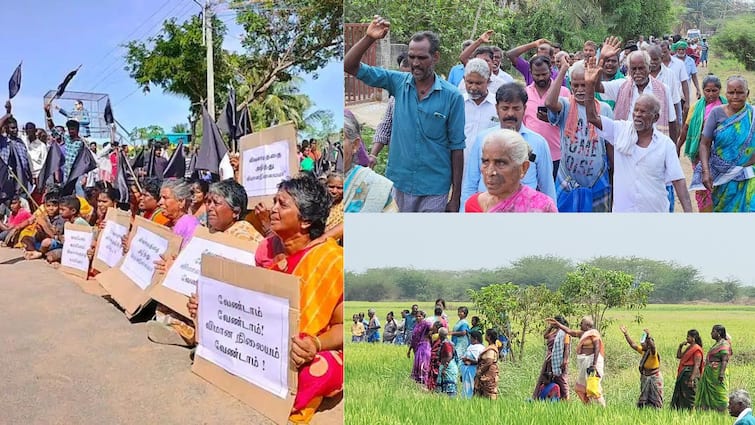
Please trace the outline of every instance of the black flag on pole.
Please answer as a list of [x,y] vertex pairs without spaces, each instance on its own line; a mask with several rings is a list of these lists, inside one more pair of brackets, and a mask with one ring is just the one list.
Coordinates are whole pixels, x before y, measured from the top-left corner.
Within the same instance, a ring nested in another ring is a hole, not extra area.
[[185,157],[183,153],[183,142],[181,142],[173,152],[163,173],[163,178],[184,178],[186,171],[186,164]]
[[72,195],[75,193],[75,186],[80,177],[97,168],[97,163],[91,151],[86,146],[82,146],[77,155],[73,163],[67,180],[61,191],[61,196]]
[[142,148],[134,159],[132,163],[131,162],[131,167],[134,169],[140,168],[144,168],[145,164],[144,156],[145,156],[144,152],[144,148]]
[[61,170],[65,162],[65,159],[58,143],[53,142],[48,149],[47,157],[39,175],[38,182],[38,192],[44,192],[49,179],[53,178],[54,183],[61,183],[62,177]]
[[106,124],[110,125],[114,123],[114,118],[109,97],[108,99],[105,107],[104,114],[104,119],[106,123]]
[[236,133],[236,140],[246,135],[253,133],[253,127],[249,112],[248,105],[245,105],[241,111],[237,122]]
[[76,69],[68,73],[61,84],[59,85],[56,93],[53,98],[59,98],[65,91],[67,86],[71,80],[76,74],[79,69],[80,69],[81,65],[80,65]]
[[9,164],[7,164],[0,156],[0,201],[4,201],[10,199],[15,195],[16,191],[16,184],[15,180],[11,177]]
[[127,168],[127,160],[123,151],[119,149],[117,153],[118,158],[115,183],[115,187],[119,192],[119,203],[125,204],[129,203],[130,191],[128,183]]
[[15,70],[12,75],[9,81],[9,99],[13,99],[20,90],[21,82],[21,69],[22,63],[20,63]]
[[223,157],[228,153],[228,149],[224,142],[216,124],[213,121],[204,105],[203,108],[202,126],[203,132],[201,145],[197,155],[195,169],[200,170],[206,170],[212,173],[219,175],[219,165]]

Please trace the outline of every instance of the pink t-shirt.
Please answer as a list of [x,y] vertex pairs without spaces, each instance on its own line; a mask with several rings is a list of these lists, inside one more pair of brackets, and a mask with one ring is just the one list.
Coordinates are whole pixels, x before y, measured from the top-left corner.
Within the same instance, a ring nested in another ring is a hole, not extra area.
[[[539,95],[534,83],[527,86],[526,90],[528,97],[523,122],[526,127],[542,136],[547,141],[553,161],[561,160],[560,133],[559,126],[548,123],[537,118],[537,108],[545,105],[545,95],[542,97]],[[563,97],[567,97],[571,94],[568,89],[562,86],[560,90],[559,96]]]
[[8,223],[7,223],[9,227],[16,227],[33,216],[31,214],[28,210],[21,208],[16,215],[11,213],[8,219]]

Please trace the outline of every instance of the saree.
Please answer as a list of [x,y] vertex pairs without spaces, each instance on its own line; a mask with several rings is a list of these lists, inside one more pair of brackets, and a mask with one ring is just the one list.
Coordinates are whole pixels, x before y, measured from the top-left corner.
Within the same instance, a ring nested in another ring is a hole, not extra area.
[[428,333],[431,326],[427,321],[423,320],[416,323],[411,335],[410,345],[414,352],[414,361],[411,376],[417,382],[423,384],[427,383],[430,361],[430,342],[428,338]]
[[[592,400],[596,401],[604,406],[605,402],[603,395],[602,380],[604,376],[604,346],[601,342],[601,347],[600,352],[588,355],[582,354],[577,354],[578,375],[575,384],[575,390],[583,403],[588,403]],[[598,374],[599,380],[599,391],[601,395],[598,399],[587,395],[586,387],[588,375],[587,371],[593,364],[594,356],[598,356],[595,364],[595,368]],[[599,332],[594,329],[590,329],[581,335],[577,348],[577,352],[581,351],[581,348],[590,337],[595,337],[600,340],[601,338]]]
[[568,400],[569,389],[567,365],[563,365],[563,351],[565,344],[569,344],[569,335],[562,331],[553,331],[545,337],[546,345],[546,356],[541,369],[533,394],[533,399],[538,399],[543,386],[553,382],[558,386],[561,399]]
[[454,355],[455,351],[455,348],[453,344],[447,340],[441,342],[440,351],[441,355],[451,357],[447,364],[440,363],[436,391],[452,397],[456,396],[457,392],[457,383],[459,379],[459,372],[457,360]]
[[439,338],[433,341],[431,345],[430,363],[428,373],[428,378],[426,384],[428,390],[433,391],[436,389],[440,372],[440,368],[441,364],[440,355],[442,344]]
[[[727,119],[716,128],[710,155],[710,171],[713,182],[712,200],[714,212],[748,212],[755,211],[755,183],[753,179],[755,172],[752,166],[745,166],[755,151],[755,125],[752,105],[746,104],[744,108]],[[692,180],[691,190],[699,190],[702,185],[702,164],[697,164],[695,168]]]
[[470,335],[471,330],[470,326],[466,318],[458,321],[454,326],[452,330],[454,332],[458,332],[465,331],[468,333],[463,336],[452,336],[451,340],[455,348],[457,361],[457,366],[461,366],[461,359],[464,354],[469,346],[470,342]]
[[725,371],[725,378],[722,383],[719,380],[719,369],[724,358],[728,358],[731,354],[731,347],[727,340],[722,340],[715,344],[709,351],[707,355],[703,373],[698,384],[697,391],[695,397],[695,407],[702,409],[710,409],[722,411],[726,409],[728,405],[728,367]]
[[696,344],[692,344],[683,354],[678,367],[676,380],[671,402],[671,407],[675,409],[692,409],[695,403],[696,389],[696,382],[693,382],[691,387],[688,383],[693,373],[695,357],[700,359],[700,368],[699,372],[702,372],[704,365],[702,360],[703,354],[702,348]]
[[[330,320],[335,309],[343,300],[343,249],[332,238],[326,241],[292,255],[285,260],[273,265],[272,270],[283,272],[300,278],[300,313],[299,332],[303,335],[319,336],[330,329]],[[290,420],[295,423],[309,423],[325,397],[335,396],[343,390],[343,349],[318,352],[311,362],[299,369],[298,378],[299,386]]]
[[485,348],[482,344],[472,344],[467,349],[462,357],[468,359],[473,363],[469,364],[466,364],[462,361],[459,368],[461,373],[462,389],[461,394],[462,398],[470,399],[474,395],[475,377],[477,370],[477,363],[479,360],[480,355]]
[[477,367],[477,371],[474,382],[474,394],[492,399],[497,399],[498,391],[498,381],[499,377],[498,362],[499,355],[497,346],[494,344],[486,347],[480,355]]
[[364,212],[368,213],[391,212],[397,212],[398,210],[392,196],[393,182],[386,178],[376,173],[370,168],[354,165],[347,175],[344,183],[345,187],[343,203],[345,213],[353,213]]

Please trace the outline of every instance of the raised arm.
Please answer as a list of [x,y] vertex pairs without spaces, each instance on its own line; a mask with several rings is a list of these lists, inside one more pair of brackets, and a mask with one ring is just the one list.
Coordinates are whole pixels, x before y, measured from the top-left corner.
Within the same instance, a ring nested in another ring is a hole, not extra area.
[[477,48],[481,46],[482,44],[490,42],[490,38],[494,32],[493,30],[487,30],[477,39],[460,54],[459,59],[462,63],[462,64],[466,66],[467,62],[471,57]]
[[344,58],[344,71],[349,74],[355,76],[359,70],[361,58],[373,43],[377,40],[382,39],[388,34],[390,27],[390,22],[378,15],[375,15],[366,32],[364,37],[357,42],[346,54]]
[[576,337],[581,337],[584,332],[580,330],[573,330],[565,326],[554,319],[550,318],[545,321],[550,325],[564,331],[565,332],[571,336]]
[[51,113],[51,103],[45,103],[44,108],[46,120],[46,123],[49,130],[53,130],[55,126]]
[[515,63],[517,58],[529,50],[537,48],[541,44],[545,43],[552,44],[546,39],[542,38],[532,42],[522,45],[516,47],[506,52],[507,57],[511,60],[512,63]]
[[634,342],[632,338],[628,334],[626,326],[622,325],[621,324],[620,329],[624,336],[626,341],[634,350],[639,351],[640,351],[641,347]]
[[[585,62],[585,78],[586,82],[585,99],[589,100],[594,98],[595,88],[599,83],[602,70],[600,66],[595,64],[595,58],[591,58]],[[602,130],[602,123],[600,115],[595,106],[595,102],[590,101],[586,101],[585,105],[587,120],[597,128]]]
[[555,80],[550,86],[546,94],[545,106],[551,111],[555,113],[560,113],[562,109],[562,105],[559,101],[559,95],[562,84],[570,65],[566,59],[562,56],[561,60],[559,72]]

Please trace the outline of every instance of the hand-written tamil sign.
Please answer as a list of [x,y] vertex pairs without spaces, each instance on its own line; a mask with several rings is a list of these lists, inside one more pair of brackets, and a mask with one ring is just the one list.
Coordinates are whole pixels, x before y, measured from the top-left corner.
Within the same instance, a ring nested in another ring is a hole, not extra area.
[[248,250],[244,250],[205,239],[195,233],[195,235],[188,244],[184,247],[167,273],[162,285],[188,297],[195,292],[198,279],[200,274],[202,254],[208,254],[217,255],[243,264],[254,265],[254,252],[251,248]]
[[286,299],[224,283],[200,274],[198,287],[199,305],[197,325],[200,329],[197,354],[234,375],[262,388],[280,398],[285,399],[288,393],[289,344],[289,301]]
[[243,185],[246,189],[248,196],[258,196],[271,195],[276,193],[278,184],[283,180],[291,177],[291,171],[289,168],[289,142],[284,140],[260,146],[243,151],[242,156],[242,161],[244,161],[243,174]]
[[64,242],[61,260],[61,266],[82,272],[85,278],[89,268],[89,260],[87,252],[91,247],[93,236],[92,231],[85,226],[76,226],[66,222],[65,229]]
[[143,227],[139,227],[131,241],[130,247],[126,257],[120,267],[120,270],[132,281],[143,290],[151,285],[155,269],[154,262],[160,258],[160,255],[166,251],[168,247],[168,241]]
[[102,234],[98,243],[99,247],[96,258],[106,264],[110,267],[114,267],[123,256],[122,239],[128,232],[128,228],[113,221],[107,221]]

